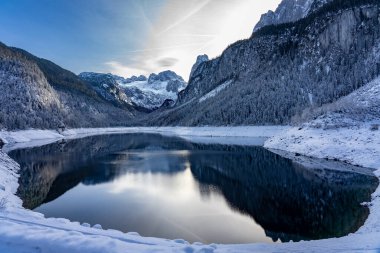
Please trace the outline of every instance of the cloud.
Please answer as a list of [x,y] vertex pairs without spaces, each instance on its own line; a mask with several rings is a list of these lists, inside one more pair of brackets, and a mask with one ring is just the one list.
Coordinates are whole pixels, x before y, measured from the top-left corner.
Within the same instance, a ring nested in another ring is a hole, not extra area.
[[158,66],[161,67],[170,67],[174,65],[178,62],[178,59],[177,58],[167,57],[165,58],[163,58],[157,61]]

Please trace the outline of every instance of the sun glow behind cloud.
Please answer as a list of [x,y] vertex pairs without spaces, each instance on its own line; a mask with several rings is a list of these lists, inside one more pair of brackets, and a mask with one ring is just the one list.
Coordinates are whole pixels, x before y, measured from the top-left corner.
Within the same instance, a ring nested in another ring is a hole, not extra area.
[[[198,55],[203,54],[207,54],[212,58],[219,56],[228,45],[238,40],[248,38],[251,34],[254,26],[258,21],[261,15],[271,9],[275,9],[281,0],[268,0],[264,1],[252,0],[190,0],[184,1],[172,0],[168,0],[164,6],[159,10],[158,18],[153,23],[146,40],[141,42],[141,48],[125,52],[125,55],[121,56],[121,61],[111,59],[105,64],[109,71],[124,76],[146,74],[170,69],[181,75],[186,79],[188,78],[191,68]],[[123,64],[123,58],[130,60],[127,64]]]

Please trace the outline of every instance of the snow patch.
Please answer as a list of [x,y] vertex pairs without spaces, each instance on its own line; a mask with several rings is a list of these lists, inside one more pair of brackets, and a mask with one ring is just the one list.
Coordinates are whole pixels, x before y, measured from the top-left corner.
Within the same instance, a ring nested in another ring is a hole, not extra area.
[[214,97],[223,90],[230,86],[233,82],[232,80],[229,80],[220,85],[216,88],[200,98],[199,101],[199,103],[201,103],[213,97]]
[[309,102],[312,107],[314,103],[313,102],[313,94],[312,93],[308,93]]

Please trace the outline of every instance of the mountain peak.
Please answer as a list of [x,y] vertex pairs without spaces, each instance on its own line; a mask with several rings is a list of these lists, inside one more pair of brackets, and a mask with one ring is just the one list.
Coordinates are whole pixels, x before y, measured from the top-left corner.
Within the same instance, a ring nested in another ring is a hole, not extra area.
[[179,80],[183,82],[183,78],[182,77],[178,75],[174,72],[170,70],[166,70],[166,71],[161,72],[157,74],[154,74],[154,73],[149,76],[148,81],[149,84],[159,81],[160,82],[171,81],[175,80]]
[[300,20],[321,7],[332,0],[283,0],[279,5],[275,11],[269,11],[265,14],[262,15],[260,20],[254,28],[254,32],[255,32],[262,28],[266,26],[272,25],[276,25],[284,23],[294,22]]
[[193,65],[191,70],[190,77],[193,76],[194,72],[196,71],[200,64],[202,64],[204,62],[209,61],[209,59],[208,55],[204,54],[205,55],[200,55],[198,56],[196,61],[194,65]]
[[147,81],[147,77],[143,75],[137,76],[133,75],[135,76],[129,77],[131,78],[126,78],[125,81],[126,83],[130,83],[140,81]]

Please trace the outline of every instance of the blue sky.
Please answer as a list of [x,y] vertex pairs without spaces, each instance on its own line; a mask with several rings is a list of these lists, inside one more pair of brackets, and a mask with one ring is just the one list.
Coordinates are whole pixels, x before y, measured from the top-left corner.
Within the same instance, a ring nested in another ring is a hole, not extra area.
[[0,5],[0,40],[8,45],[22,48],[36,55],[50,60],[76,73],[84,71],[110,72],[124,76],[147,74],[168,69],[172,69],[187,78],[192,64],[195,60],[197,55],[205,53],[213,57],[218,55],[231,43],[239,39],[248,37],[261,14],[267,10],[276,8],[280,0],[269,0],[263,1],[249,0],[68,0],[1,0]]

